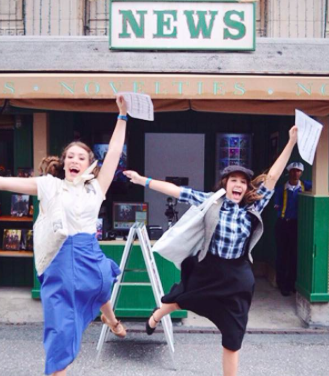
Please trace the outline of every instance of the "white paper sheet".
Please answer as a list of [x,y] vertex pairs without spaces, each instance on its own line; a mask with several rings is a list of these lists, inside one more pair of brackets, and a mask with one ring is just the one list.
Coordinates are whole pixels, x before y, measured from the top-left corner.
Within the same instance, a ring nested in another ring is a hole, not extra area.
[[299,110],[295,110],[295,124],[297,125],[298,131],[297,143],[299,152],[302,158],[311,165],[313,164],[314,157],[323,126],[318,122],[308,116]]
[[149,121],[154,121],[154,109],[152,101],[150,96],[146,94],[137,93],[131,92],[122,92],[117,94],[123,96],[127,104],[127,112],[131,117]]

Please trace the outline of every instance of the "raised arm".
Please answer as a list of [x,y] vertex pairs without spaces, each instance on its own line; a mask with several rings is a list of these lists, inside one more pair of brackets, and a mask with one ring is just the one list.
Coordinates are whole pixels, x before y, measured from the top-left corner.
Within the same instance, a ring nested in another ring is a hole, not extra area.
[[264,185],[269,189],[274,189],[277,182],[285,168],[288,162],[294,147],[297,141],[297,127],[295,124],[289,131],[289,139],[284,149],[273,165],[270,169],[265,180]]
[[[114,132],[109,143],[109,148],[102,166],[97,178],[98,181],[104,194],[106,193],[112,181],[120,159],[122,152],[125,138],[126,130],[126,121],[118,118]],[[126,103],[123,96],[118,96],[116,100],[117,105],[119,110],[119,114],[125,116],[127,115],[127,110]]]
[[[149,179],[148,187],[151,189],[176,198],[179,198],[180,194],[180,187],[176,186],[175,184],[163,181],[151,179],[150,181]],[[140,176],[137,172],[130,170],[126,171],[122,173],[129,178],[132,183],[144,186],[145,188],[148,177]]]
[[31,195],[37,195],[37,185],[36,178],[32,178],[12,177],[0,177],[0,190],[6,191],[10,191],[15,193]]

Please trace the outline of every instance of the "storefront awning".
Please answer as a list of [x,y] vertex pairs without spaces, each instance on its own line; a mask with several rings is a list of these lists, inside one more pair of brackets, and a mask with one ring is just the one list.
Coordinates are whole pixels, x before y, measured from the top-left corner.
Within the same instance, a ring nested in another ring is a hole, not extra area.
[[215,75],[151,74],[59,74],[47,73],[35,74],[0,74],[0,100],[7,99],[12,107],[48,110],[102,112],[116,112],[115,95],[119,92],[132,91],[150,94],[155,105],[155,111],[182,111],[190,109],[198,111],[240,113],[267,114],[294,114],[295,108],[301,109],[311,115],[324,116],[329,115],[329,77],[318,77],[296,76],[292,77],[280,76]]
[[[248,100],[250,101],[240,100],[239,102],[232,100],[174,100],[157,99],[153,100],[155,112],[165,112],[193,110],[197,111],[206,112],[234,113],[247,114],[289,115],[294,115],[297,108],[312,116],[327,116],[329,113],[329,101],[272,101]],[[12,107],[24,109],[31,109],[49,111],[65,111],[88,112],[117,112],[117,107],[114,100],[48,100],[37,99],[35,100],[10,100],[9,104]]]
[[281,76],[239,75],[195,75],[173,74],[59,74],[53,73],[31,74],[0,74],[0,99],[95,99],[113,99],[116,93],[130,91],[150,94],[153,99],[224,100],[260,100],[275,101],[280,100],[329,101],[329,77],[305,76],[295,76],[291,77]]

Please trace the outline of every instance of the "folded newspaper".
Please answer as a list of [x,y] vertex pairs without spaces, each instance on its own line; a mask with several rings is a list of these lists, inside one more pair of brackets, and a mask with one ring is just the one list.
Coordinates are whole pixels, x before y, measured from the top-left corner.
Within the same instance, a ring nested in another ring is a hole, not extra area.
[[127,104],[127,111],[130,116],[134,118],[150,121],[154,121],[154,109],[152,101],[150,96],[146,94],[137,93],[131,92],[121,92],[116,95],[123,95],[124,98]]
[[319,123],[299,110],[295,110],[295,123],[298,129],[297,138],[297,143],[299,152],[302,158],[311,165],[313,164],[315,154],[323,126]]

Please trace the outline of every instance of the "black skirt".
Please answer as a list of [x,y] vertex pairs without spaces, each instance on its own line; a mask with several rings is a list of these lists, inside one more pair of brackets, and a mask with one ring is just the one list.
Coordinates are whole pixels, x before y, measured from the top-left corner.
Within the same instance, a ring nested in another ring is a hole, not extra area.
[[255,282],[250,263],[246,257],[242,257],[238,259],[225,259],[214,255],[209,252],[203,261],[198,262],[197,256],[189,257],[183,261],[181,273],[181,282],[174,285],[169,293],[162,297],[162,303],[176,303],[183,309],[192,311],[211,320],[218,328],[221,332],[222,336],[222,346],[232,351],[236,351],[240,349],[246,329],[249,311],[254,290],[254,286]]

